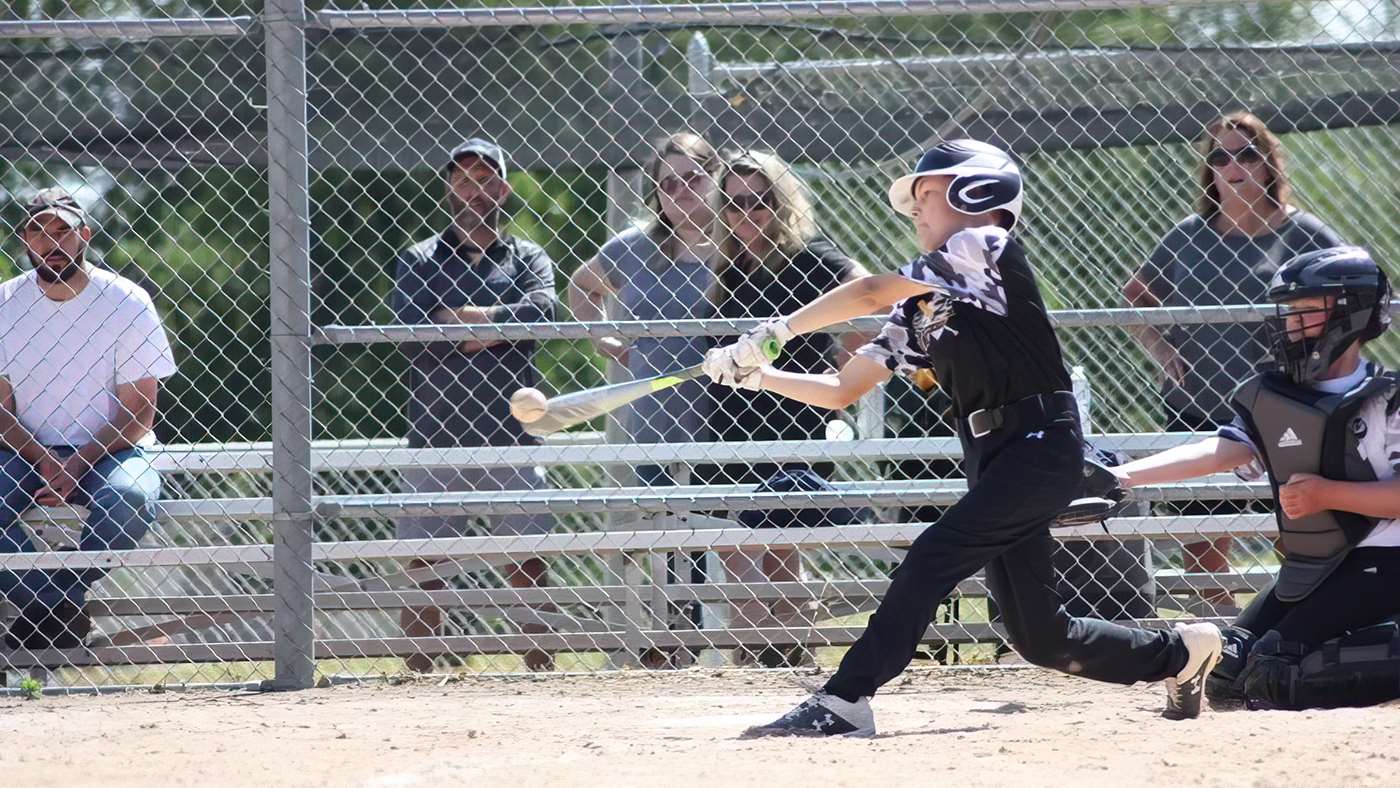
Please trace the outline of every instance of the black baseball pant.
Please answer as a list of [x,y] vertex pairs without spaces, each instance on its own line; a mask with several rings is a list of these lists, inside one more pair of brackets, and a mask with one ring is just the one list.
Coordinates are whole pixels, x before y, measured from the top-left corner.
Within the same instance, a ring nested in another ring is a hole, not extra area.
[[1070,617],[1059,598],[1051,558],[1050,520],[1077,494],[1082,474],[1082,438],[1074,415],[1070,413],[1036,424],[1009,424],[978,440],[962,434],[970,491],[913,542],[907,557],[894,572],[890,589],[825,689],[848,700],[871,695],[907,668],[939,605],[959,583],[985,566],[987,581],[1013,646],[1031,663],[1098,680],[1125,684],[1160,680],[1178,673],[1187,663],[1186,649],[1174,632],[1131,628],[1095,619]]
[[1321,584],[1304,598],[1295,602],[1284,602],[1275,597],[1273,587],[1259,594],[1235,621],[1233,625],[1247,630],[1257,638],[1272,630],[1278,630],[1283,640],[1314,647],[1350,631],[1375,624],[1400,613],[1400,547],[1364,547],[1353,550]]

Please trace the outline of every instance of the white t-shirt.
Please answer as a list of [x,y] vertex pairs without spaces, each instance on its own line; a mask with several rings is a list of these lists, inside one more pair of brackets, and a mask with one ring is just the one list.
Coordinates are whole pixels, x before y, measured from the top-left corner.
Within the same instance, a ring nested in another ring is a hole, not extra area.
[[[1363,403],[1356,417],[1365,425],[1365,431],[1358,441],[1358,452],[1371,466],[1378,481],[1392,479],[1400,467],[1400,412],[1387,416],[1387,401],[1381,396],[1374,396]],[[1219,428],[1218,434],[1222,437],[1242,443],[1249,447],[1256,457],[1249,464],[1235,469],[1235,473],[1245,481],[1254,481],[1264,477],[1265,471],[1257,448],[1246,432],[1243,423],[1237,418],[1234,422]],[[1364,360],[1354,372],[1345,377],[1315,382],[1314,388],[1332,394],[1347,392],[1358,386],[1378,371],[1373,364]],[[1400,522],[1394,519],[1380,521],[1357,547],[1400,547]]]
[[[16,414],[21,424],[45,446],[80,446],[91,441],[94,435],[118,415],[116,386],[148,378],[165,379],[177,370],[165,331],[149,295],[133,282],[108,271],[94,268],[89,271],[90,281],[76,297],[60,302],[45,297],[32,270],[0,284],[0,376],[6,377],[14,393]],[[154,434],[148,434],[140,443],[154,443]]]

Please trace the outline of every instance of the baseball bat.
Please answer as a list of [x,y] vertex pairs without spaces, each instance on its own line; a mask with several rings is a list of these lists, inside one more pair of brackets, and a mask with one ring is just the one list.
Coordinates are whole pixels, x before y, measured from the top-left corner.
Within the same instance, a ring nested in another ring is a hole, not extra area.
[[[649,378],[613,384],[547,398],[544,416],[534,421],[522,425],[528,434],[540,437],[586,422],[615,410],[648,395],[667,389],[686,381],[703,377],[703,365],[696,365]],[[764,345],[764,354],[774,361],[780,353],[780,347],[774,339]]]

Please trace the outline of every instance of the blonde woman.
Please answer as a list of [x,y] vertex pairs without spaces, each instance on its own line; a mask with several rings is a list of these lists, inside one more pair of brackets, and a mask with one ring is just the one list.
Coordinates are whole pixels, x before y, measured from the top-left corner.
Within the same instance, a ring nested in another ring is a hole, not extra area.
[[[770,152],[743,151],[727,155],[719,179],[720,250],[725,264],[720,272],[718,313],[720,317],[736,319],[788,314],[844,283],[868,275],[868,271],[819,233],[808,188],[791,166]],[[714,385],[710,426],[716,440],[822,440],[834,411],[770,393]],[[869,337],[820,332],[802,336],[787,345],[776,367],[792,372],[821,374],[835,372]],[[751,485],[764,484],[798,492],[822,484],[808,472],[829,478],[832,468],[830,463],[727,465],[720,470],[723,482]],[[799,579],[800,563],[797,550],[763,550],[725,555],[726,572],[732,582],[794,581]],[[792,603],[749,600],[732,605],[733,625],[747,627],[784,626],[795,622],[799,611]],[[814,525],[833,524],[831,513],[813,512],[746,512],[759,527],[779,527],[796,522]],[[808,660],[801,646],[790,649],[766,648],[753,655],[741,650],[736,656],[740,663],[755,659],[766,667],[789,667]],[[774,480],[780,470],[787,475]]]

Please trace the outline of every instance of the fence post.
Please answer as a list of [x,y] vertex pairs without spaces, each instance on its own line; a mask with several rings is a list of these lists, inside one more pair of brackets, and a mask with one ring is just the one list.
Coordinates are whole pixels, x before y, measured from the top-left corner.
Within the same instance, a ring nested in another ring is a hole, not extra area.
[[312,549],[313,533],[311,454],[311,360],[308,158],[305,31],[306,12],[303,0],[266,0],[264,22],[266,67],[270,277],[273,470],[274,636],[275,675],[271,689],[300,689],[312,686],[314,678],[314,614]]

